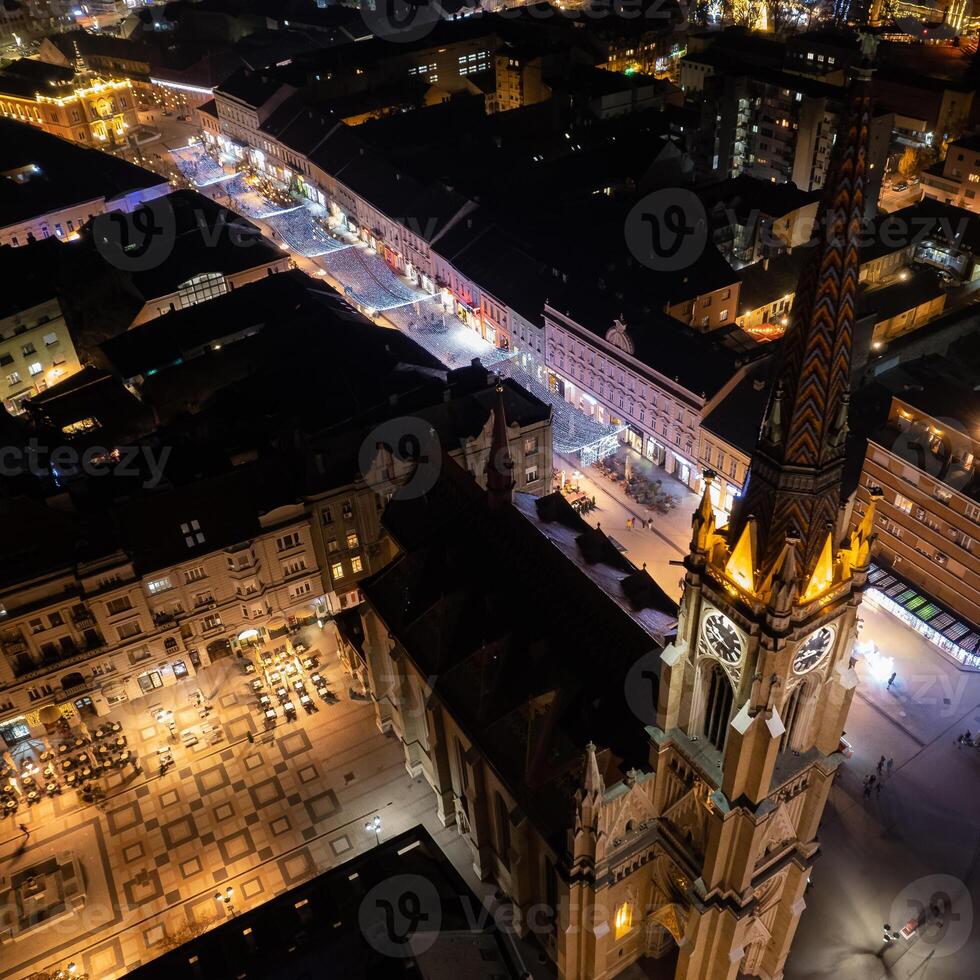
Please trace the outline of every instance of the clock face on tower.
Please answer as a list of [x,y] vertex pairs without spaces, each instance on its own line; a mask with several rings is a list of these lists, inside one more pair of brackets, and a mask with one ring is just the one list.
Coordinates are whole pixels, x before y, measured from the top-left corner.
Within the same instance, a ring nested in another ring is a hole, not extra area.
[[797,650],[793,663],[794,672],[798,674],[806,673],[821,663],[832,647],[837,629],[833,626],[822,626],[805,639]]
[[726,616],[719,612],[714,611],[705,616],[703,623],[703,636],[709,651],[727,664],[734,664],[740,661],[743,650],[743,644],[739,630]]

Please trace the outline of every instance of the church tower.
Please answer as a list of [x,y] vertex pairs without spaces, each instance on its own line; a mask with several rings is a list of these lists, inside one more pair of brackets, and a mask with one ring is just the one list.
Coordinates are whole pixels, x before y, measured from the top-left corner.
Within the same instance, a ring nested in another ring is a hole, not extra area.
[[[691,871],[683,903],[677,901],[677,980],[731,980],[743,976],[780,979],[805,903],[804,894],[818,848],[816,834],[840,757],[838,748],[857,681],[851,653],[873,537],[873,504],[858,529],[844,541],[840,499],[847,421],[850,360],[859,267],[858,247],[870,113],[871,66],[866,62],[853,76],[818,221],[817,239],[797,289],[789,326],[778,355],[768,404],[743,499],[729,526],[717,528],[710,498],[712,474],[707,473],[703,498],[695,514],[676,639],[663,653],[652,761],[656,774],[655,803],[667,822],[664,837],[675,842],[677,865]],[[671,820],[670,804],[684,793],[697,801]]]

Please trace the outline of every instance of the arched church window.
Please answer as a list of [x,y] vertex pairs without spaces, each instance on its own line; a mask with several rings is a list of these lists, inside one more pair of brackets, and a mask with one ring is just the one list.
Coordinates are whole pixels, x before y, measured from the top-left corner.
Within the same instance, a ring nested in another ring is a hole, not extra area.
[[716,663],[710,662],[707,673],[705,709],[703,725],[703,736],[720,751],[723,751],[733,704],[733,692],[731,684],[723,669]]
[[632,905],[627,901],[617,907],[614,916],[614,931],[616,940],[620,939],[628,933],[632,926]]
[[802,680],[792,691],[785,704],[781,714],[785,730],[780,743],[780,751],[798,749],[802,742],[807,715],[806,706],[808,695],[808,684]]

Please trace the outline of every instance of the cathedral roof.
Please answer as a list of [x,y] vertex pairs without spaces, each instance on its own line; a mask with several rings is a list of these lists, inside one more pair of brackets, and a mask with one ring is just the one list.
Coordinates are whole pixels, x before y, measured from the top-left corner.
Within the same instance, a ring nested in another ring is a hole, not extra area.
[[628,671],[642,655],[661,649],[676,626],[676,606],[650,578],[582,519],[558,493],[541,498],[515,493],[513,505],[490,507],[488,496],[466,471],[445,456],[437,484],[423,495],[412,495],[410,484],[390,502],[382,521],[401,549],[400,557],[361,585],[366,597],[453,716],[544,834],[562,840],[570,818],[571,799],[580,782],[583,749],[591,740],[610,752],[622,771],[648,765],[645,722],[629,709],[624,691]]

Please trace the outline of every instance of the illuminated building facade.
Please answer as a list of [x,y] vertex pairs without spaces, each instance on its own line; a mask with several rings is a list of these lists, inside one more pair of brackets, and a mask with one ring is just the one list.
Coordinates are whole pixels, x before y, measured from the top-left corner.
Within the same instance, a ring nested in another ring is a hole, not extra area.
[[3,116],[33,125],[61,138],[87,146],[104,148],[126,145],[130,133],[135,133],[139,123],[136,102],[129,80],[112,80],[88,76],[76,76],[69,80],[34,86],[24,79],[0,74],[0,112]]

